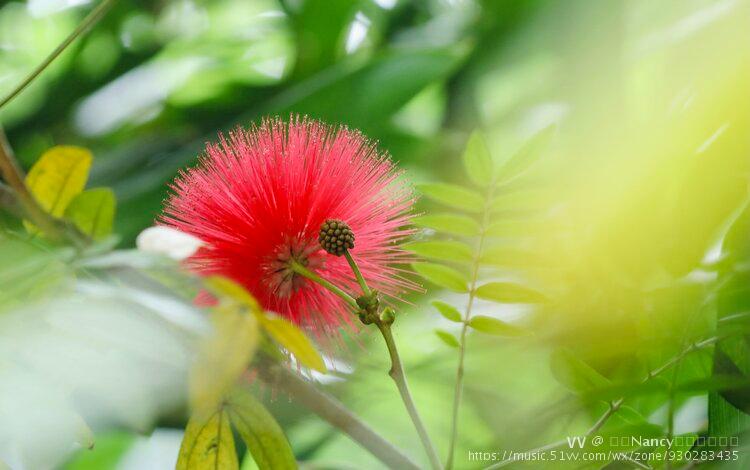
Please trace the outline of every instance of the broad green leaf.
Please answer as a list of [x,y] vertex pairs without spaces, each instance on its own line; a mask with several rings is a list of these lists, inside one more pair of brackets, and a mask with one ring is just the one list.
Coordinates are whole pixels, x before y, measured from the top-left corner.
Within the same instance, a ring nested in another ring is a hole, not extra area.
[[283,318],[277,316],[268,315],[259,317],[262,326],[267,333],[278,343],[291,353],[303,366],[322,372],[326,372],[326,367],[324,361],[308,337],[295,325]]
[[62,217],[67,207],[76,195],[83,191],[88,177],[92,159],[92,155],[87,149],[70,146],[56,146],[46,151],[32,167],[26,178],[26,184],[41,206],[45,210],[55,217]]
[[461,345],[454,335],[448,332],[443,330],[437,329],[435,333],[443,342],[449,346],[457,348]]
[[476,289],[476,296],[480,298],[497,302],[508,303],[538,303],[546,301],[546,297],[537,291],[531,289],[517,284],[504,282],[491,282],[481,286]]
[[471,318],[468,325],[476,330],[485,333],[500,336],[517,336],[525,334],[523,330],[515,326],[489,316],[478,315]]
[[463,159],[466,171],[471,180],[479,186],[488,186],[492,180],[494,175],[494,170],[491,156],[485,140],[479,131],[474,131],[469,138],[463,155]]
[[84,191],[75,196],[65,210],[65,217],[71,221],[84,233],[89,235],[96,240],[104,238],[111,234],[115,212],[116,201],[114,193],[109,188],[97,188]]
[[448,206],[472,212],[479,212],[483,209],[484,203],[484,199],[478,192],[461,187],[456,185],[443,183],[430,183],[428,184],[421,184],[417,185],[417,189],[429,198]]
[[219,296],[227,297],[240,304],[251,309],[254,313],[258,314],[262,313],[262,309],[256,299],[241,285],[235,281],[226,277],[217,275],[208,277],[204,280],[204,284],[215,294]]
[[434,307],[440,312],[443,317],[451,321],[458,322],[462,322],[462,317],[460,313],[456,308],[449,304],[438,300],[436,300],[431,302]]
[[293,452],[280,426],[263,405],[259,402],[246,390],[237,388],[229,395],[227,405],[228,413],[235,428],[246,444],[248,449],[260,469],[297,469],[297,464]]
[[537,161],[540,155],[547,147],[556,126],[552,125],[542,130],[532,137],[500,168],[499,177],[501,181],[508,181],[523,173],[532,165]]
[[609,380],[583,361],[566,349],[558,349],[552,353],[550,367],[555,378],[563,385],[572,391],[578,393],[604,388],[610,384]]
[[468,282],[465,276],[459,272],[446,266],[432,263],[420,263],[411,265],[416,272],[427,280],[441,287],[454,291],[463,293],[468,291]]
[[211,313],[211,318],[214,328],[213,334],[204,341],[190,375],[190,396],[193,408],[199,411],[214,408],[234,384],[246,368],[254,354],[258,344],[259,336],[256,316],[244,312],[235,304],[216,307]]
[[176,470],[232,470],[239,469],[239,464],[236,453],[234,440],[230,424],[230,417],[226,410],[222,407],[203,418],[195,414],[188,422],[178,456]]
[[479,234],[480,230],[479,224],[473,219],[467,216],[454,214],[436,214],[430,215],[419,216],[412,219],[412,223],[417,226],[433,229],[439,232],[458,235],[471,236],[475,236]]
[[415,253],[423,257],[449,261],[468,262],[472,260],[473,254],[470,247],[460,242],[454,241],[428,241],[424,242],[413,242],[402,246],[407,250]]

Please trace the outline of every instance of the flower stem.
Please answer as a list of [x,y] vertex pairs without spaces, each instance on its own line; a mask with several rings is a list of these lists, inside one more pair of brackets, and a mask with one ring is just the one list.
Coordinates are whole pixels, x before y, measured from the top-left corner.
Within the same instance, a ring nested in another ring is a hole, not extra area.
[[362,274],[353,258],[348,249],[344,254],[362,290],[364,295],[368,296],[372,294]]
[[385,324],[381,322],[376,323],[381,332],[386,344],[391,360],[391,367],[389,374],[396,384],[403,402],[412,421],[418,433],[423,446],[430,460],[433,469],[438,470],[442,468],[438,455],[431,441],[414,403],[410,392],[401,360],[393,337],[390,324]]
[[100,20],[118,0],[103,0],[98,6],[94,8],[70,34],[20,83],[0,101],[0,109],[17,96],[59,56],[72,42]]
[[298,274],[306,278],[315,282],[329,290],[340,297],[356,309],[359,308],[355,299],[337,286],[307,268],[298,262],[293,260],[290,265],[291,269]]

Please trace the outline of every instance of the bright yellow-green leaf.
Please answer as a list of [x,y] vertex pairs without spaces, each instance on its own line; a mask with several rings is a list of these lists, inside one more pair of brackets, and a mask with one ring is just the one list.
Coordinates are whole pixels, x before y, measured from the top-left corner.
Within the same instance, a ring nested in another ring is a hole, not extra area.
[[468,175],[473,182],[480,186],[485,186],[489,185],[493,177],[494,171],[492,159],[486,143],[483,137],[479,131],[474,131],[471,135],[468,141],[463,156],[464,164]]
[[504,181],[508,181],[523,173],[536,162],[541,154],[547,148],[556,127],[552,125],[540,131],[532,137],[521,147],[519,151],[510,158],[500,169],[500,179]]
[[227,297],[240,304],[249,308],[255,313],[262,313],[262,309],[256,299],[241,285],[235,281],[223,276],[208,276],[204,281],[206,286],[217,295]]
[[441,232],[458,235],[471,236],[475,236],[479,234],[480,228],[478,223],[473,219],[467,216],[454,214],[432,214],[420,216],[413,218],[411,222],[416,226],[428,228]]
[[88,177],[92,159],[92,155],[87,149],[70,146],[56,146],[46,151],[33,166],[26,178],[26,184],[43,209],[56,217],[62,217],[67,207],[76,195],[83,191]]
[[549,191],[534,189],[524,189],[522,190],[512,191],[501,193],[494,197],[490,203],[490,210],[495,213],[501,213],[504,218],[522,216],[526,216],[544,211],[550,205],[553,200],[552,196]]
[[115,205],[116,205],[114,193],[109,188],[97,188],[84,191],[75,196],[65,210],[65,217],[71,221],[84,233],[89,235],[96,240],[104,238],[111,234],[115,212]]
[[188,423],[179,452],[176,470],[236,470],[240,468],[236,453],[234,440],[230,424],[230,416],[224,408],[220,408],[204,418],[200,415],[194,415]]
[[438,337],[442,341],[447,345],[453,347],[458,348],[460,344],[454,335],[446,331],[437,329],[439,330],[435,330],[435,333]]
[[250,362],[258,345],[259,336],[256,316],[245,313],[235,304],[216,308],[210,313],[214,332],[204,342],[191,372],[190,381],[190,397],[194,409],[200,412],[216,407],[226,393],[235,383]]
[[445,205],[472,212],[479,212],[483,209],[484,199],[478,192],[455,185],[442,183],[432,183],[430,184],[423,184],[417,185],[417,189],[430,198]]
[[420,263],[412,265],[413,269],[420,275],[429,281],[441,287],[458,292],[463,293],[468,291],[468,281],[463,274],[449,267],[433,263]]
[[476,289],[476,295],[480,298],[497,302],[508,303],[538,303],[546,301],[546,297],[537,291],[517,284],[505,282],[491,282],[481,286]]
[[297,464],[291,448],[281,428],[273,417],[260,402],[255,399],[249,392],[243,389],[235,389],[229,396],[227,406],[230,418],[236,430],[245,442],[250,453],[260,469],[270,469],[289,470],[297,468]]
[[462,318],[460,312],[450,304],[437,300],[431,302],[434,307],[440,312],[443,317],[451,321],[457,322],[461,322]]
[[326,367],[322,358],[308,337],[295,325],[283,318],[277,316],[267,315],[259,318],[264,329],[274,340],[295,356],[298,361],[303,365],[309,368],[322,372],[326,372]]
[[513,325],[504,322],[498,319],[487,316],[480,315],[472,317],[468,325],[476,330],[484,333],[501,336],[516,336],[523,335],[525,332],[521,329]]
[[424,242],[413,242],[402,246],[407,250],[415,253],[423,257],[449,261],[468,262],[472,260],[473,253],[470,247],[460,242],[454,241],[426,241]]

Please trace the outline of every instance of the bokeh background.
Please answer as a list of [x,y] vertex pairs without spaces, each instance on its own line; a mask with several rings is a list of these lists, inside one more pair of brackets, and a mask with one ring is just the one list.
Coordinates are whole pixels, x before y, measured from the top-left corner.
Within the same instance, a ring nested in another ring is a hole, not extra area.
[[[553,143],[529,171],[507,188],[507,210],[494,216],[507,224],[508,236],[497,242],[518,248],[516,255],[482,272],[488,278],[521,278],[536,285],[553,300],[543,307],[479,303],[476,312],[524,325],[534,331],[533,339],[504,339],[472,332],[468,342],[466,383],[456,460],[457,468],[482,468],[468,459],[468,451],[525,450],[585,430],[605,408],[602,402],[571,395],[550,365],[550,352],[565,348],[607,377],[631,383],[693,342],[717,332],[717,319],[750,309],[746,270],[749,252],[746,208],[750,165],[750,2],[743,0],[293,0],[121,1],[91,32],[71,46],[43,75],[0,113],[0,119],[21,162],[28,167],[51,145],[72,144],[90,148],[95,155],[91,185],[113,187],[118,203],[115,227],[121,249],[132,247],[137,234],[153,223],[177,170],[194,164],[206,142],[215,140],[218,132],[257,122],[262,116],[300,114],[360,129],[391,154],[413,182],[436,181],[466,184],[460,156],[470,131],[481,128],[499,166],[530,136],[553,124]],[[412,299],[396,332],[420,409],[443,455],[447,445],[456,353],[430,332],[435,328],[457,330],[424,304],[424,299],[439,298],[461,306],[465,299],[430,287],[426,296]],[[421,463],[425,459],[386,374],[386,358],[378,337],[366,332],[348,339],[346,349],[336,352],[338,374],[322,379],[330,390]],[[85,0],[33,0],[1,3],[0,12],[0,96],[8,92],[69,33],[93,5]],[[640,393],[629,405],[650,422],[678,435],[709,433],[709,400],[713,363],[710,351],[685,360],[665,389]],[[262,390],[301,460],[313,468],[380,468],[374,458],[284,396]],[[180,441],[180,419],[172,417],[144,429],[145,437],[125,428],[103,436],[94,451],[81,453],[67,464],[69,469],[168,468]],[[743,345],[734,347],[734,362],[747,373],[750,355]],[[737,428],[712,431],[737,435],[744,430],[746,415],[731,416]],[[705,386],[681,389],[674,384],[701,380]],[[2,216],[0,222],[13,230],[17,222]],[[433,211],[430,201],[421,201],[419,211]]]

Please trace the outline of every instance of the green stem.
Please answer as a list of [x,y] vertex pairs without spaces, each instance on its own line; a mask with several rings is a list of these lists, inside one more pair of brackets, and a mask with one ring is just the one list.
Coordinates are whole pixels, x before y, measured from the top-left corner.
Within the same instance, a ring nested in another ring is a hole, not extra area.
[[442,469],[438,455],[430,439],[425,427],[417,410],[410,392],[401,360],[393,337],[390,324],[376,323],[381,332],[386,344],[391,360],[391,367],[389,374],[397,386],[403,402],[420,438],[423,446],[429,458],[433,469],[438,470]]
[[493,189],[492,185],[488,190],[485,206],[483,210],[481,230],[472,266],[472,275],[470,287],[468,303],[466,308],[459,340],[459,353],[458,364],[456,374],[452,412],[450,437],[448,455],[446,461],[446,469],[449,470],[452,468],[458,432],[458,422],[459,410],[462,398],[466,344],[466,337],[473,306],[481,256],[485,241],[485,236],[486,229],[489,223],[489,211],[488,206],[492,197]]
[[334,293],[340,297],[356,309],[359,308],[355,299],[344,291],[329,281],[323,278],[296,261],[292,261],[290,265],[291,269],[298,274],[319,284]]
[[70,35],[60,44],[20,83],[7,95],[0,102],[0,109],[17,96],[59,56],[72,42],[100,20],[118,0],[104,0],[88,14]]
[[347,249],[344,254],[351,268],[354,273],[359,284],[362,290],[364,295],[369,296],[371,293],[362,274],[353,258]]

